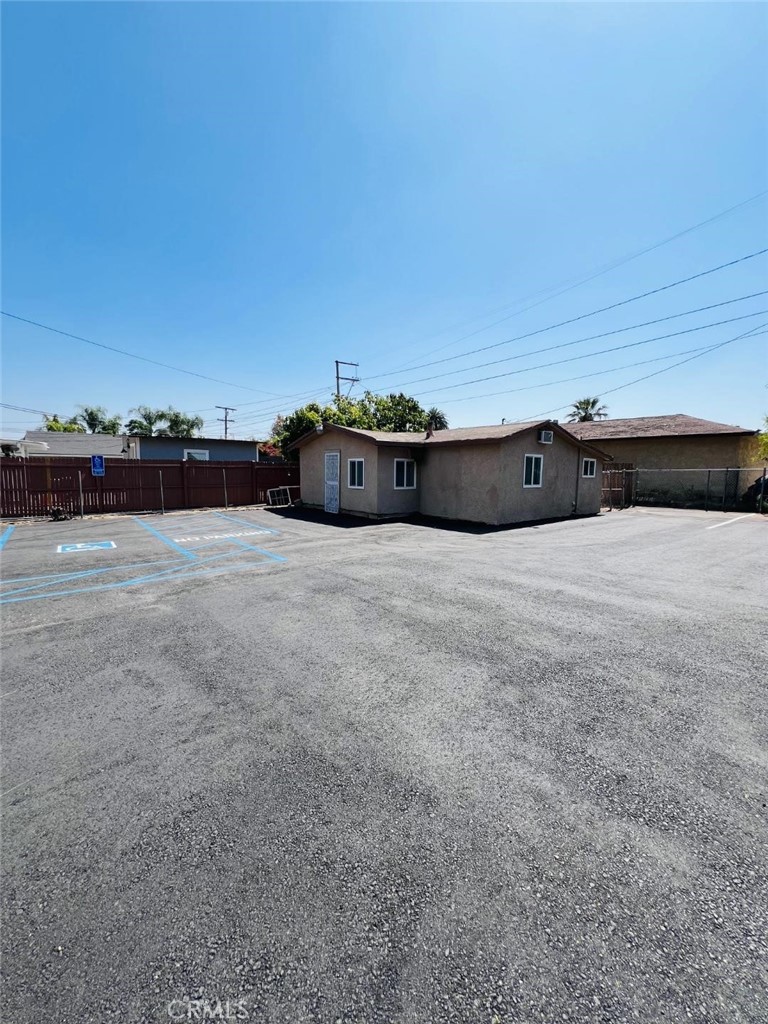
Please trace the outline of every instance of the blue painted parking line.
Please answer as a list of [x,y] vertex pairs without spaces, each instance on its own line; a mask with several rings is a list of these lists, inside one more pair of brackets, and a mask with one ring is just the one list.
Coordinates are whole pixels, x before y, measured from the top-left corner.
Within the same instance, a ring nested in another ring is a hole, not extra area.
[[[71,596],[76,594],[124,588],[135,585],[140,585],[155,580],[157,576],[148,576],[125,581],[95,585],[91,587],[74,588],[69,590],[52,592],[0,599],[0,604],[15,603],[58,597]],[[225,566],[220,566],[207,569],[191,569],[188,564],[179,565],[179,573],[170,578],[176,580],[227,574],[254,570],[263,566],[265,562],[255,562],[247,565]]]
[[134,516],[133,519],[146,530],[154,535],[165,544],[178,552],[186,558],[192,561],[196,559],[194,553],[178,544],[172,539],[168,537],[152,526],[148,523],[139,518]]
[[212,514],[222,519],[226,519],[239,524],[247,526],[253,529],[257,529],[268,534],[279,535],[280,531],[257,524],[252,523],[232,516],[231,515],[218,512]]
[[[175,539],[139,517],[132,517],[141,527],[172,550],[167,558],[121,564],[110,559],[111,564],[72,572],[52,573],[4,580],[0,604],[16,603],[138,586],[203,576],[213,576],[261,568],[287,562],[286,558],[249,542],[251,534],[278,533],[245,523],[250,529],[228,533],[216,531],[224,524],[208,515],[193,517],[193,529],[199,529],[201,522],[211,524],[206,529],[215,531],[201,544],[186,546],[186,538]],[[111,540],[58,545],[60,553],[114,549],[116,545]]]
[[15,526],[9,525],[3,532],[0,536],[0,551],[3,548],[10,538],[11,534],[15,531]]

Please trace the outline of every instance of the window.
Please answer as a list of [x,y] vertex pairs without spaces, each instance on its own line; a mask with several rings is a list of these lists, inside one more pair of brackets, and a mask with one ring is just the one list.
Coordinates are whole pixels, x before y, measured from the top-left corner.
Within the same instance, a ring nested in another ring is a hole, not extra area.
[[348,486],[351,488],[360,489],[364,488],[364,459],[348,459]]
[[594,478],[596,475],[596,459],[583,458],[582,476],[586,478]]
[[209,450],[184,449],[184,459],[191,461],[209,461]]
[[410,459],[400,459],[396,458],[394,461],[394,485],[395,489],[415,489],[416,485],[416,468],[415,461]]
[[524,466],[524,487],[542,487],[543,465],[543,455],[525,455]]

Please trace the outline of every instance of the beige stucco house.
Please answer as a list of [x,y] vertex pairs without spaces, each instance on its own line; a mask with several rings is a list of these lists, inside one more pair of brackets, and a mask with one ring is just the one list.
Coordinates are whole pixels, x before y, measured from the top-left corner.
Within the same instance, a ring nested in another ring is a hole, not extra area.
[[758,431],[681,414],[596,421],[568,424],[568,430],[584,442],[593,444],[612,457],[614,466],[631,468],[634,472],[634,500],[678,504],[682,502],[701,503],[708,489],[713,508],[722,502],[725,507],[735,507],[744,491],[759,477],[764,461],[758,458]]
[[307,506],[377,518],[397,517],[417,513],[441,518],[499,525],[567,516],[597,514],[600,508],[602,464],[606,454],[552,421],[454,429],[422,433],[395,433],[357,429],[327,423],[297,440],[292,447],[300,451],[301,501]]

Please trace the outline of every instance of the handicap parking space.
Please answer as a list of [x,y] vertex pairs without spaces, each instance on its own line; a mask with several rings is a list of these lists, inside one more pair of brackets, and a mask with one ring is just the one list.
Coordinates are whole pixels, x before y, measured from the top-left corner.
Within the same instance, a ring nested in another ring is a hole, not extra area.
[[270,550],[280,539],[280,531],[256,520],[250,510],[232,514],[206,510],[201,512],[146,516],[120,516],[52,523],[24,523],[7,527],[0,535],[0,604],[49,599],[87,592],[164,583],[175,579],[225,574],[278,565],[286,561],[285,556]]

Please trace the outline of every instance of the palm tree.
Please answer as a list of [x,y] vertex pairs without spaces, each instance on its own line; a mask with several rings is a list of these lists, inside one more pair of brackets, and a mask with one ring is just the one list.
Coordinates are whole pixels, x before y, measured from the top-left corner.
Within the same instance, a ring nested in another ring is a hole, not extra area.
[[433,430],[441,430],[448,429],[448,421],[445,413],[436,407],[433,407],[427,410],[426,416],[428,424]]
[[104,407],[98,406],[92,407],[80,405],[78,414],[72,420],[81,424],[85,428],[85,432],[96,434],[108,434],[115,435],[120,432],[121,419],[119,415],[110,417]]
[[169,418],[168,411],[160,409],[154,409],[144,404],[128,411],[139,416],[131,419],[125,424],[125,429],[128,434],[135,436],[149,436],[158,435],[166,432],[159,424],[167,423]]
[[599,397],[586,397],[573,403],[571,410],[568,416],[568,422],[585,422],[607,418],[608,413],[607,406],[601,406]]
[[202,428],[204,421],[201,416],[194,416],[185,414],[176,410],[172,406],[166,411],[167,417],[167,427],[157,431],[166,436],[185,438],[194,437],[198,431]]

